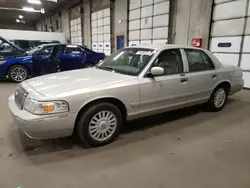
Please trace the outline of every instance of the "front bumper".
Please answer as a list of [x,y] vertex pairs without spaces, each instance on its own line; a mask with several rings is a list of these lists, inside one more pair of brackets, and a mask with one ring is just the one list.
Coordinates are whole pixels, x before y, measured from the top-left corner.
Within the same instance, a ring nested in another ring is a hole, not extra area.
[[9,96],[9,103],[8,101],[10,111],[12,115],[12,117],[15,123],[28,137],[36,139],[47,139],[63,137],[69,136],[73,134],[74,127],[77,114],[69,114],[69,113],[45,115],[35,115],[30,113],[25,110],[20,110],[17,106],[14,99],[14,95]]

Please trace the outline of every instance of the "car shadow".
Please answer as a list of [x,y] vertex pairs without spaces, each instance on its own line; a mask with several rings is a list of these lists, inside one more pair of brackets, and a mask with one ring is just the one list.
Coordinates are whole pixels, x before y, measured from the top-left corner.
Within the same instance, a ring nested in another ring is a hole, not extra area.
[[[249,104],[244,102],[233,99],[229,99],[227,107],[221,112],[216,113],[212,113],[205,111],[199,106],[192,107],[156,115],[143,118],[129,122],[125,123],[120,136],[118,137],[116,141],[108,145],[102,147],[96,148],[90,148],[82,144],[76,136],[73,136],[65,138],[46,140],[33,140],[29,138],[20,131],[20,139],[23,151],[32,162],[37,165],[59,161],[68,160],[66,159],[91,155],[125,146],[126,145],[137,142],[153,137],[163,134],[177,132],[181,130],[190,126],[198,126],[202,123],[218,117],[223,113],[231,113],[232,109],[235,110],[242,108],[248,108]],[[204,115],[198,116],[199,113],[204,113]],[[211,132],[206,134],[213,134]]]

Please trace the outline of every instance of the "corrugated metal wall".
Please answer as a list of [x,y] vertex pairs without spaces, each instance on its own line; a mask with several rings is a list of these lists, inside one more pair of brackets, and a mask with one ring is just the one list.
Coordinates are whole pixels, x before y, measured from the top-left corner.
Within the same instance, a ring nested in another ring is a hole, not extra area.
[[241,67],[244,71],[243,77],[245,81],[245,87],[250,88],[250,11],[249,0],[215,0],[213,10],[213,21],[211,31],[210,50],[225,64],[236,65]]
[[163,43],[167,43],[168,37],[169,16],[170,4],[170,0],[130,0],[129,5],[129,45],[131,46],[141,44]]
[[110,12],[110,8],[106,8],[108,9],[104,9],[97,12],[93,12],[91,15],[92,25],[91,23],[92,37],[92,50],[99,52],[103,52],[107,55],[110,55],[111,53],[111,23]]

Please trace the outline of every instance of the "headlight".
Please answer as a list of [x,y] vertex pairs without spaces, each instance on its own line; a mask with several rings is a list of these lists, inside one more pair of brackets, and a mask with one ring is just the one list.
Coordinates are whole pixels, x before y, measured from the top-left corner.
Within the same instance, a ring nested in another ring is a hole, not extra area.
[[4,64],[7,60],[0,60],[0,65]]
[[56,101],[40,102],[30,98],[26,100],[24,104],[24,109],[33,114],[40,115],[48,114],[59,113],[67,112],[69,111],[69,107],[67,103],[68,102],[62,101]]

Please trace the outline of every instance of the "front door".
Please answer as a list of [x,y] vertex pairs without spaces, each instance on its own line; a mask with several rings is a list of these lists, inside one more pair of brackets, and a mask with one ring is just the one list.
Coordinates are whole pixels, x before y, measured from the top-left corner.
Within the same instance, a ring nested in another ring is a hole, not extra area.
[[51,55],[53,51],[54,46],[52,44],[51,46],[47,46],[43,48],[39,51],[33,55],[33,59],[34,71],[35,76],[37,76],[52,73],[53,71],[51,60]]
[[173,49],[169,50],[166,50],[160,53],[160,54],[152,66],[158,66],[164,68],[165,74],[161,76],[149,77],[144,77],[139,79],[140,85],[140,113],[146,113],[151,114],[158,113],[162,111],[174,109],[185,105],[188,101],[188,95],[187,78],[184,72],[186,68],[183,63],[181,52],[179,49]]
[[83,65],[85,57],[85,53],[83,49],[78,46],[74,45],[67,45],[64,52],[60,57],[60,67],[61,71],[65,71],[70,70],[83,68]]
[[215,67],[212,61],[206,53],[200,50],[188,49],[184,49],[187,58],[186,58],[188,62],[189,73],[185,74],[188,76],[188,85],[190,96],[189,94],[189,99],[191,103],[197,103],[197,102],[209,99],[210,96],[214,87],[217,83],[219,79],[219,75],[217,74],[216,73]]

